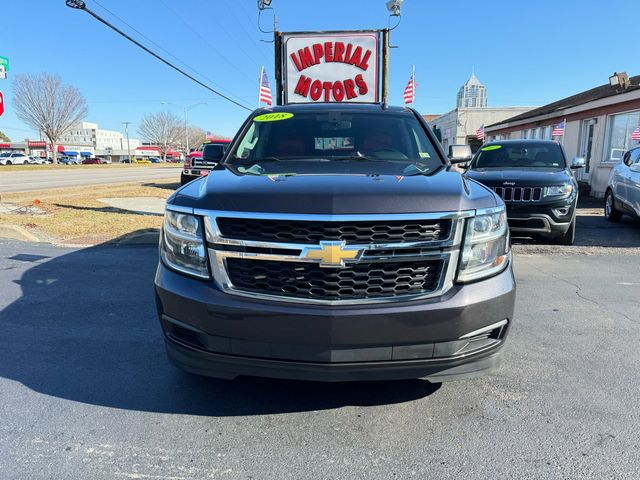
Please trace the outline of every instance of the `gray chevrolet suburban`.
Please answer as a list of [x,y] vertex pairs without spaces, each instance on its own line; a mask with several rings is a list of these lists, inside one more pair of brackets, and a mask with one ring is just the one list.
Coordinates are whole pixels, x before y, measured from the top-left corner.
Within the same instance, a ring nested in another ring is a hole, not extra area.
[[177,366],[192,373],[228,379],[243,375],[326,381],[338,381],[425,378],[436,382],[479,375],[495,368],[514,315],[515,286],[504,202],[490,189],[449,169],[451,165],[425,121],[412,109],[370,104],[307,104],[258,109],[245,121],[219,164],[209,174],[182,187],[168,199],[160,243],[160,259],[155,279],[157,307],[169,358]]

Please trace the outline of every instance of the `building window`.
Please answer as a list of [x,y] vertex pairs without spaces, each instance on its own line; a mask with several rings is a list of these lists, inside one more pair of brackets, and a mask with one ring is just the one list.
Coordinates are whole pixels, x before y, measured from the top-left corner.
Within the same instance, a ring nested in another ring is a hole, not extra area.
[[638,111],[630,112],[616,115],[612,115],[607,118],[607,132],[605,138],[604,162],[619,162],[626,151],[633,146],[635,146],[635,142],[631,140],[631,134],[640,124],[640,110]]

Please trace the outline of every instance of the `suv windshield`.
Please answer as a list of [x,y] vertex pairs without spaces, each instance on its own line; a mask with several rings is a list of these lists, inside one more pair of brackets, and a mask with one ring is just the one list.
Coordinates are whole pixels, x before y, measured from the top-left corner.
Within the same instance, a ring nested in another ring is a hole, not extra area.
[[490,144],[480,149],[472,163],[471,168],[544,168],[561,169],[565,168],[565,161],[560,146],[554,143],[511,142],[513,143],[495,144]]
[[[262,173],[257,170],[290,170],[293,164],[306,163],[305,171],[316,168],[308,164],[318,162],[343,163],[358,162],[363,164],[362,168],[373,173],[387,173],[388,168],[380,167],[381,162],[393,166],[393,173],[406,174],[421,174],[433,171],[442,166],[443,162],[422,126],[413,115],[387,113],[325,111],[321,112],[287,113],[279,112],[255,117],[228,158],[227,164],[235,165],[241,173]],[[286,166],[275,163],[286,162]],[[321,171],[326,171],[327,167],[323,166]]]

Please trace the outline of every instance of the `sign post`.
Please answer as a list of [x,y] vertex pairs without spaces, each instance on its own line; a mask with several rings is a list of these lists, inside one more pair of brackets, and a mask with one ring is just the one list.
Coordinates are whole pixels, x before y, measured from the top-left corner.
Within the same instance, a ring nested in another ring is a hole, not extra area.
[[387,76],[383,66],[383,75],[380,75],[381,62],[380,57],[381,30],[365,31],[299,32],[275,32],[276,90],[278,104],[327,102],[334,103],[376,103],[385,98],[386,89],[385,85]]
[[7,73],[10,70],[9,65],[9,59],[6,57],[0,56],[0,79],[6,79]]

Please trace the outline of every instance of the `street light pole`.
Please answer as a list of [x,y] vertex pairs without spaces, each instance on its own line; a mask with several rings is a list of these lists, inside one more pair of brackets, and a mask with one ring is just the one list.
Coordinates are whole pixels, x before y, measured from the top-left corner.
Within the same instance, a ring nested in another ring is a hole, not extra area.
[[[189,106],[183,106],[184,118],[185,125],[184,127],[185,131],[186,149],[185,155],[189,155],[189,141],[188,118],[188,112],[192,109],[198,106],[203,105],[207,105],[207,102],[201,102],[199,103],[193,104]],[[165,105],[178,105],[174,103],[162,101],[161,103]]]
[[125,126],[125,131],[127,142],[127,146],[129,163],[132,165],[133,163],[131,156],[130,145],[129,137],[128,126],[132,123],[130,122],[122,122]]

